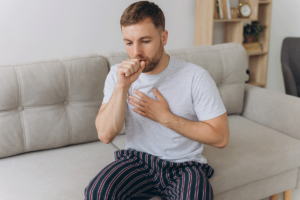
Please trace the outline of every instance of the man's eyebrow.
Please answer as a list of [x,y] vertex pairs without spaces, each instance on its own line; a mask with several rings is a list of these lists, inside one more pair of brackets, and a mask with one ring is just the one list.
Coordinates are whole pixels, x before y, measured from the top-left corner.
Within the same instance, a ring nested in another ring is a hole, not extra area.
[[[147,39],[152,39],[152,37],[150,36],[145,36],[143,37],[142,37],[138,40]],[[126,38],[122,39],[125,41],[125,40],[128,41],[132,41]]]

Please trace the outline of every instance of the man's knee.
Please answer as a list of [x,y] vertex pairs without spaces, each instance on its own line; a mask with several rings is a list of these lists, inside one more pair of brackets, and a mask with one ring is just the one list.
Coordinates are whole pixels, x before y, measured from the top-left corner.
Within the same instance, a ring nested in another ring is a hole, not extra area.
[[[124,174],[123,171],[126,166],[133,164],[131,163],[133,162],[125,161],[122,161],[118,162],[114,162],[110,165],[103,169],[97,176],[92,179],[87,187],[86,187],[84,192],[85,196],[85,200],[92,200],[113,199],[117,200],[121,189],[125,187],[124,183],[121,182],[124,182],[119,180],[123,179]],[[127,165],[125,166],[122,164],[127,163]],[[132,177],[132,175],[129,179],[129,181]]]
[[85,189],[84,192],[85,196],[85,200],[101,200],[106,198],[104,197],[112,197],[113,193],[113,188],[111,187],[110,186],[111,181],[109,175],[101,175],[101,173],[96,177],[95,177]]

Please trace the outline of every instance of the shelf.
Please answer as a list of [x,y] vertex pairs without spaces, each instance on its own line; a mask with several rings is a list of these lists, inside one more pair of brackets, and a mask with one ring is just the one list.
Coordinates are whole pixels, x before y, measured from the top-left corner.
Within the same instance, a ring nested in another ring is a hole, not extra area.
[[[194,46],[203,45],[213,45],[214,39],[214,26],[218,23],[222,22],[224,24],[223,39],[223,43],[227,43],[232,42],[237,43],[242,45],[244,42],[244,35],[243,33],[245,24],[252,23],[257,20],[261,24],[266,26],[266,28],[259,37],[258,42],[262,44],[263,50],[259,52],[247,52],[248,62],[248,68],[250,72],[251,80],[253,80],[248,83],[254,85],[261,87],[265,87],[266,85],[268,63],[269,55],[268,57],[269,49],[270,31],[271,17],[272,5],[273,0],[247,0],[251,4],[253,11],[248,18],[243,18],[241,17],[229,19],[220,19],[214,18],[217,11],[217,0],[195,0],[195,18],[194,41]],[[245,0],[236,0],[239,2],[244,2]]]
[[250,56],[261,55],[266,54],[269,52],[267,51],[261,51],[263,52],[250,53],[252,52],[247,52],[247,55]]
[[258,4],[268,4],[272,2],[269,0],[262,0],[258,2],[260,3]]
[[261,83],[253,81],[250,80],[248,83],[245,84],[249,84],[254,85],[260,87],[264,87],[265,85]]
[[214,19],[214,22],[234,22],[249,21],[257,21],[257,19],[242,18],[236,18],[232,19]]

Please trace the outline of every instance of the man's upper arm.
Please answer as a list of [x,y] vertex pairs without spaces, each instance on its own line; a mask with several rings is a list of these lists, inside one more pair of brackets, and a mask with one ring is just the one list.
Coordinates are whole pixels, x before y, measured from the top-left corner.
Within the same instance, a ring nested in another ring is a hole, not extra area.
[[195,73],[193,79],[192,92],[194,109],[199,121],[204,122],[209,124],[219,133],[223,136],[224,140],[224,145],[221,146],[226,146],[229,140],[229,127],[227,113],[219,92],[215,82],[212,78],[206,69],[202,74],[200,70]]
[[215,82],[212,78],[207,70],[202,71],[200,70],[194,74],[192,88],[192,97],[194,109],[199,121],[203,121],[215,118],[222,115],[222,114],[226,113],[226,109],[224,105],[222,100]]
[[201,121],[209,124],[214,127],[217,132],[223,135],[224,139],[224,146],[226,146],[228,144],[230,135],[228,119],[227,113],[225,111],[225,113],[219,116],[212,119],[207,120],[203,121]]

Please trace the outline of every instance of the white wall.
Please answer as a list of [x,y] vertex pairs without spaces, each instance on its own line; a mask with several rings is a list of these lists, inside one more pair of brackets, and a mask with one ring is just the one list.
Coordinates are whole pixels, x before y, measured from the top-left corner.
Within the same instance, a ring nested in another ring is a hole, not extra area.
[[270,38],[269,59],[267,79],[267,89],[280,92],[285,93],[280,57],[281,57],[281,48],[282,42],[285,37],[300,37],[300,11],[299,13],[300,5],[300,0],[289,0],[285,1],[279,0],[273,0],[272,13],[271,23]]
[[[123,12],[134,0],[50,0],[46,1],[34,0],[0,0],[1,4],[0,9],[0,65],[11,63],[27,61],[34,61],[38,59],[55,58],[92,53],[97,53],[99,54],[111,51],[125,51],[121,33],[119,21]],[[169,32],[169,37],[166,49],[179,48],[193,45],[194,25],[194,1],[174,0],[169,0],[159,1],[153,1],[158,4],[164,12],[166,20],[166,28]]]
[[[136,1],[132,0],[45,0],[0,0],[0,65],[54,58],[92,53],[100,54],[111,51],[125,51],[120,30],[119,21],[123,11],[127,6]],[[284,38],[288,36],[300,37],[300,11],[300,0],[289,0],[285,1],[277,0],[273,0],[271,27],[270,49],[267,82],[267,89],[285,93],[284,88],[280,60],[281,43]],[[166,18],[166,28],[169,32],[169,37],[166,49],[180,48],[182,47],[193,46],[194,30],[194,0],[154,0],[162,9]],[[223,43],[223,23],[216,23],[214,29],[214,44]],[[300,199],[300,194],[299,190],[293,190],[292,200]],[[237,6],[238,0],[230,0],[232,6]],[[282,200],[282,193],[279,199]]]
[[[92,53],[100,54],[111,51],[125,51],[120,28],[119,21],[123,11],[129,5],[136,0],[52,0],[45,1],[35,0],[0,0],[0,65],[10,64],[31,61]],[[300,14],[298,10],[300,7],[300,0],[295,0],[281,1],[273,0],[271,27],[269,59],[267,79],[267,89],[280,92],[285,93],[280,60],[281,43],[284,38],[288,36],[300,37]],[[166,18],[166,28],[169,32],[169,36],[168,43],[165,48],[169,49],[193,46],[194,30],[194,0],[154,0],[154,2],[160,6],[164,13]],[[214,30],[214,44],[223,43],[223,23],[215,23]],[[239,0],[230,0],[231,6],[237,6]]]
[[[290,0],[286,1],[278,0],[273,0],[272,6],[271,23],[270,37],[269,56],[268,65],[267,82],[266,87],[267,89],[282,93],[285,93],[284,83],[283,78],[280,58],[282,42],[285,37],[300,37],[300,15],[299,11],[300,5],[300,0]],[[224,23],[215,23],[214,30],[214,44],[223,43],[223,33]],[[230,0],[231,6],[236,7],[238,4],[238,0]]]

